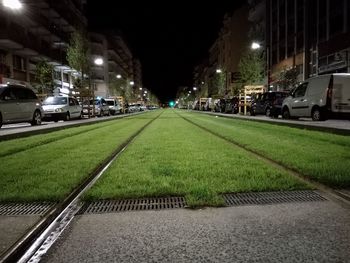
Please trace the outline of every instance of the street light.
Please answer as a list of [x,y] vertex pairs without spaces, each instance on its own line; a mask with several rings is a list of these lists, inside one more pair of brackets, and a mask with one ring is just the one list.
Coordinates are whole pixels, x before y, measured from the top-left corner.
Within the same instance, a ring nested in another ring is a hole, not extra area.
[[134,82],[134,81],[131,81],[129,82],[132,87],[135,83]]
[[99,66],[103,65],[103,59],[99,57],[100,58],[96,58],[94,61],[95,64]]
[[139,90],[142,91],[142,87],[140,87]]
[[196,91],[197,89],[197,87],[193,87],[193,90]]
[[216,69],[216,73],[222,73],[222,70],[220,69]]
[[22,8],[22,3],[18,0],[3,0],[2,3],[3,1],[3,6],[14,10],[18,10]]
[[117,75],[116,76],[117,79],[121,79],[123,77],[119,74]]
[[254,50],[262,48],[261,47],[261,45],[259,43],[255,42],[254,41],[251,45],[251,48]]

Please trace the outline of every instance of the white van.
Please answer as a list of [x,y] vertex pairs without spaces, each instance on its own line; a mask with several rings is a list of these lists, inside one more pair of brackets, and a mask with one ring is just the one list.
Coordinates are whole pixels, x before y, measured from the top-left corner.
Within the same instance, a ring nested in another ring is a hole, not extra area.
[[293,117],[310,117],[315,121],[319,121],[326,120],[331,115],[340,115],[350,117],[350,74],[344,73],[339,73],[335,74],[330,74],[317,76],[307,80],[293,90],[289,96],[283,101],[282,108],[282,117],[286,119]]

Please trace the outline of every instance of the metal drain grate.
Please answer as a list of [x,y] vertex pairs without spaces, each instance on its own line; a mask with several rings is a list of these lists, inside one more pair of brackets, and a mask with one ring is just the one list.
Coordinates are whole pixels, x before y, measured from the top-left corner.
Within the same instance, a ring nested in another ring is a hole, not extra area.
[[314,191],[308,191],[294,191],[272,192],[245,193],[229,194],[224,194],[223,196],[225,201],[228,206],[249,205],[258,205],[271,204],[293,202],[298,202],[321,201],[325,201],[326,199]]
[[55,203],[22,203],[18,204],[14,203],[11,203],[7,204],[0,204],[0,215],[10,216],[25,215],[42,215],[50,209],[54,204]]
[[150,198],[136,199],[114,200],[108,200],[98,201],[90,203],[86,203],[79,212],[79,214],[109,213],[118,212],[128,211],[147,210],[154,210],[167,209],[182,208],[186,206],[186,203],[184,197],[166,197],[162,198]]

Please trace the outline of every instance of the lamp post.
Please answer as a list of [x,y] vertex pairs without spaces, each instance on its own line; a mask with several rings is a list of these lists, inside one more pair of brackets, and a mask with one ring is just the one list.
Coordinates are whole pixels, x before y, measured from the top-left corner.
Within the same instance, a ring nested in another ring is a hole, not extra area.
[[[270,73],[269,56],[269,46],[266,45],[265,47],[266,49],[266,65],[267,81],[267,90],[271,89],[270,88]],[[251,49],[256,50],[262,48],[261,44],[257,42],[252,42],[251,47]]]

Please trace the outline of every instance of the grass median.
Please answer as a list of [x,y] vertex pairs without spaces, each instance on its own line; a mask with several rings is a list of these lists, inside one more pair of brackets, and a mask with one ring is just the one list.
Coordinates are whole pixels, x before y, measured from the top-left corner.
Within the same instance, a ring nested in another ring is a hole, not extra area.
[[180,118],[173,111],[169,110],[149,126],[126,150],[89,191],[85,196],[86,200],[135,198],[157,196],[172,196],[177,195],[186,196],[187,202],[192,206],[201,206],[205,205],[218,206],[223,205],[223,199],[217,194],[233,192],[263,191],[305,189],[309,187],[287,174],[285,171],[279,170],[251,156],[241,149],[196,127]]
[[[13,149],[23,149],[25,145],[35,145],[34,148],[20,151],[0,158],[0,202],[59,201],[64,197],[110,155],[114,150],[139,129],[158,115],[159,111],[113,121],[107,125],[99,124],[95,130],[88,126],[78,129],[74,128],[78,133],[71,133],[70,129],[65,130],[43,135],[38,135],[31,137],[26,140],[15,140],[11,142]],[[11,152],[11,148],[7,146],[6,151]],[[46,141],[53,138],[57,138],[50,142]],[[39,143],[44,141],[46,143],[42,145]],[[85,127],[86,131],[82,132]],[[65,135],[64,139],[61,135]]]
[[202,126],[230,140],[270,158],[312,179],[333,187],[350,187],[350,137],[315,131],[306,130],[256,122],[248,120],[242,120],[222,118],[195,113],[190,113],[179,111],[181,115]]

